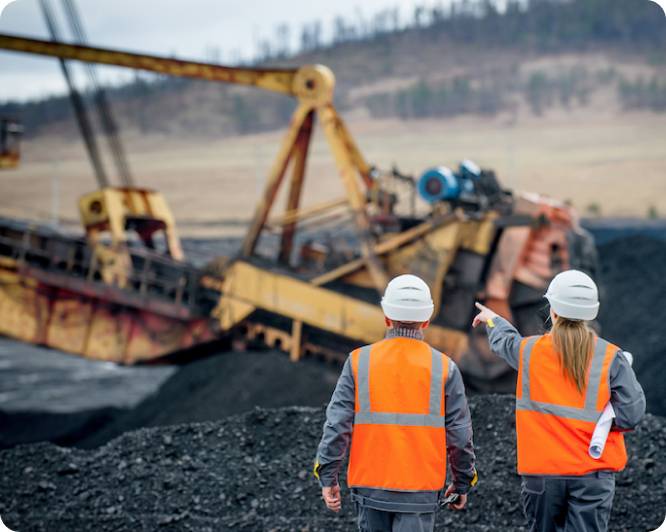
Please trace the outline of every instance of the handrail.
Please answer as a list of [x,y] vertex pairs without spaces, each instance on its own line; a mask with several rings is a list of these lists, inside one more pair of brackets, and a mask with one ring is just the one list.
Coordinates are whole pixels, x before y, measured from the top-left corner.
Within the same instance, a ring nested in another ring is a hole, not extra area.
[[[78,277],[89,282],[105,284],[101,279],[100,267],[93,249],[85,240],[51,235],[45,240],[44,235],[28,228],[24,230],[14,229],[17,237],[10,237],[0,234],[0,245],[9,248],[9,255],[20,263]],[[151,297],[160,297],[178,305],[197,306],[199,270],[192,265],[173,260],[154,254],[147,250],[126,248],[131,265],[127,273],[127,283],[125,287],[112,285],[116,289],[140,295],[144,298]],[[66,254],[60,253],[59,246],[68,248]],[[38,245],[39,240],[44,240],[45,245]]]

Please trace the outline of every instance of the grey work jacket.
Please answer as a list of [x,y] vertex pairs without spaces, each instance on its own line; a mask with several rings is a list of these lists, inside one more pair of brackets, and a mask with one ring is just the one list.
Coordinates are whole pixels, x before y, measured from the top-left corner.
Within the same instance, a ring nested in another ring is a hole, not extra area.
[[[627,358],[621,355],[619,350],[611,363],[609,376],[610,380],[611,403],[616,415],[614,422],[615,426],[622,430],[632,430],[640,421],[645,413],[646,403],[644,393]],[[494,327],[487,327],[490,346],[492,351],[506,361],[508,365],[517,370],[519,365],[520,351],[520,345],[523,338],[511,323],[500,317],[493,318]]]
[[[349,357],[344,365],[330,402],[327,408],[322,438],[317,450],[318,473],[321,486],[337,485],[339,473],[353,437],[353,426],[355,410],[355,383]],[[465,394],[464,386],[461,374],[454,362],[450,360],[445,388],[445,424],[447,449],[441,451],[447,453],[456,492],[463,494],[468,492],[475,474],[475,456],[473,447],[471,418]],[[387,511],[401,511],[401,505],[418,504],[431,504],[434,512],[439,493],[431,491],[411,492],[400,492],[387,490],[363,488],[354,488],[355,494],[377,501],[381,501]],[[423,340],[421,331],[397,329],[388,331],[387,337],[408,337]]]

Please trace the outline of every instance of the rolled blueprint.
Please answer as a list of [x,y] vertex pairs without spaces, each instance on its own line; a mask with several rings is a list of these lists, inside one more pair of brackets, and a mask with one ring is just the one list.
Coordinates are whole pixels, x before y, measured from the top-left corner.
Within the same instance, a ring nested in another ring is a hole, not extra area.
[[615,414],[613,407],[609,402],[605,407],[595,427],[589,446],[589,453],[592,458],[599,459],[603,452],[612,424]]
[[[615,415],[613,408],[610,401],[605,407],[595,427],[590,443],[588,451],[590,456],[594,459],[599,459],[602,455]],[[633,362],[633,355],[628,352],[622,352],[631,365]]]

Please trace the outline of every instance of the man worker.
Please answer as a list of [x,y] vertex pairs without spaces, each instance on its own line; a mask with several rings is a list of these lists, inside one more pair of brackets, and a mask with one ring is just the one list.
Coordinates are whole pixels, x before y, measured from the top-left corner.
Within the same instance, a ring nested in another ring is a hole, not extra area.
[[429,288],[423,280],[413,275],[400,275],[388,284],[381,303],[387,328],[386,337],[379,342],[353,350],[346,361],[327,409],[322,438],[318,448],[314,472],[320,483],[325,505],[335,513],[341,510],[341,496],[338,475],[347,452],[350,447],[347,482],[358,511],[359,530],[377,532],[434,531],[435,515],[446,479],[447,455],[453,478],[444,495],[454,500],[448,507],[461,511],[466,505],[468,492],[477,482],[470,415],[461,374],[454,362],[427,344],[423,338],[434,308]]

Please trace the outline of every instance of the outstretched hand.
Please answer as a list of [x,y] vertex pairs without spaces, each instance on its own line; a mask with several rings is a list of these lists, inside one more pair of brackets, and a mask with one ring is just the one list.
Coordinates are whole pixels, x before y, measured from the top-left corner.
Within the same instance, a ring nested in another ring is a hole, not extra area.
[[341,509],[341,505],[340,486],[338,485],[328,487],[322,487],[322,497],[328,509],[332,511],[338,513]]
[[475,306],[480,312],[474,317],[472,325],[473,327],[477,327],[479,324],[484,323],[497,317],[499,315],[487,307],[476,301]]

